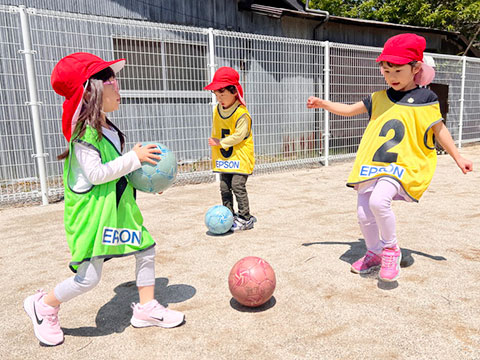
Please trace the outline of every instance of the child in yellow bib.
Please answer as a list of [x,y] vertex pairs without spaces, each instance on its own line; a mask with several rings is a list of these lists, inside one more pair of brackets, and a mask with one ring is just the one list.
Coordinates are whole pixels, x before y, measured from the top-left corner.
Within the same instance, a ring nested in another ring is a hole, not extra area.
[[[252,121],[243,98],[243,90],[239,82],[239,75],[232,67],[222,67],[217,70],[211,83],[204,88],[212,91],[215,95],[218,103],[213,112],[212,132],[208,142],[212,149],[212,167],[214,172],[220,173],[220,188],[223,205],[229,208],[234,216],[233,231],[240,230],[247,230],[253,228],[256,218],[250,214],[248,196],[246,188],[246,183],[249,175],[252,174],[255,162],[252,129]],[[238,214],[234,213],[233,198],[234,193],[238,204]]]
[[434,136],[455,161],[464,174],[473,170],[472,162],[462,157],[459,153],[447,128],[443,123],[436,94],[424,87],[432,81],[435,73],[432,67],[423,62],[423,52],[427,44],[423,37],[413,34],[401,34],[388,39],[377,61],[389,89],[376,92],[362,101],[354,104],[336,103],[312,97],[307,100],[307,108],[322,108],[338,115],[351,116],[369,112],[370,120],[361,140],[354,165],[347,181],[347,186],[352,187],[358,191],[357,214],[359,223],[367,248],[366,255],[351,265],[351,270],[355,273],[366,273],[380,265],[379,279],[386,281],[395,281],[399,276],[400,271],[401,251],[397,244],[395,216],[391,208],[392,200],[418,201],[431,182],[436,166],[436,154],[434,142]]

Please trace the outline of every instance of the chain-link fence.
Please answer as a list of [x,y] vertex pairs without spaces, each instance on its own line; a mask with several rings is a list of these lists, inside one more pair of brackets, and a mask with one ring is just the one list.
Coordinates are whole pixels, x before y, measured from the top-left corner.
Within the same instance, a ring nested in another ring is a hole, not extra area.
[[[91,52],[105,59],[126,58],[127,64],[120,74],[122,105],[112,119],[127,135],[127,149],[141,141],[160,141],[176,152],[179,165],[178,184],[213,180],[207,139],[210,133],[213,96],[203,89],[219,66],[232,66],[239,72],[249,110],[252,116],[256,158],[256,173],[312,164],[328,164],[329,161],[354,156],[368,119],[366,115],[344,118],[319,110],[306,109],[306,99],[311,95],[349,103],[359,101],[374,91],[386,86],[374,60],[382,49],[324,42],[283,38],[162,24],[13,7],[0,6],[0,205],[20,201],[49,201],[61,197],[63,193],[61,178],[64,163],[55,159],[67,146],[61,132],[61,97],[54,93],[50,84],[50,74],[57,61],[68,54],[79,51]],[[458,144],[480,141],[480,60],[471,58],[432,54],[436,62],[436,82],[448,85],[449,108],[447,126]]]

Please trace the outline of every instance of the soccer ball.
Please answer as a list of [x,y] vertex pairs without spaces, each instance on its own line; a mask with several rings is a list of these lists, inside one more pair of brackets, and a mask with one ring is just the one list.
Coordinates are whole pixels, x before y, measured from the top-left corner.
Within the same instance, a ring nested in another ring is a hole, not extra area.
[[233,297],[241,304],[250,307],[257,307],[267,302],[271,297],[275,289],[276,283],[275,273],[270,265],[264,260],[258,257],[248,256],[238,261],[231,270],[228,279],[229,289]]
[[142,167],[127,175],[128,179],[135,188],[141,191],[151,193],[158,193],[163,191],[172,185],[176,178],[177,172],[177,162],[175,154],[164,145],[159,143],[151,142],[143,142],[142,146],[154,143],[161,152],[160,155],[161,159],[154,165],[147,162],[142,162]]
[[232,212],[226,207],[222,205],[215,205],[208,210],[205,216],[205,224],[210,232],[217,235],[226,233],[230,230],[232,226],[234,221]]

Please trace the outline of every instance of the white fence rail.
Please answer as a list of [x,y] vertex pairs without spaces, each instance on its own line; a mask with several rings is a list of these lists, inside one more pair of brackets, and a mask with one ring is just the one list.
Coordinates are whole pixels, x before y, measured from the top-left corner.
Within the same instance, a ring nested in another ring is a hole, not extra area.
[[[221,66],[231,66],[239,71],[249,110],[252,115],[257,162],[256,173],[294,166],[306,166],[354,156],[368,119],[365,115],[347,119],[319,110],[306,109],[306,100],[311,94],[335,101],[358,102],[372,92],[386,86],[374,60],[382,49],[324,42],[265,36],[162,24],[13,7],[0,6],[0,206],[20,201],[48,203],[61,197],[63,193],[61,178],[64,164],[55,157],[67,147],[61,132],[61,97],[54,93],[50,84],[50,74],[57,61],[64,56],[77,51],[91,52],[105,59],[125,57],[128,64],[120,74],[122,102],[120,110],[113,115],[113,120],[127,134],[127,148],[140,141],[160,141],[175,151],[179,162],[178,183],[212,181],[214,177],[210,171],[210,152],[207,142],[211,126],[212,95],[202,89],[210,80],[214,70]],[[447,125],[458,145],[480,141],[480,59],[433,54],[437,73],[435,82],[449,85]]]

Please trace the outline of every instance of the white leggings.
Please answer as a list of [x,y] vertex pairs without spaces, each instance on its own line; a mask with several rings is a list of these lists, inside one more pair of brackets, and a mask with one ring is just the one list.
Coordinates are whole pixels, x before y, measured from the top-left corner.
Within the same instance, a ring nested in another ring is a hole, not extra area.
[[384,248],[393,248],[397,246],[396,229],[396,219],[391,207],[391,203],[393,199],[399,192],[399,187],[395,185],[391,182],[380,179],[375,185],[373,191],[360,194],[358,194],[357,213],[358,220],[362,233],[364,237],[367,249],[379,255]]
[[[87,262],[82,263],[78,268],[77,274],[69,278],[58,284],[54,290],[55,297],[62,303],[70,300],[77,296],[87,292],[95,287],[99,282],[101,277],[104,260],[103,258],[95,258]],[[137,287],[150,286],[155,284],[155,246],[145,251],[141,251],[134,254],[136,259],[136,283]]]

